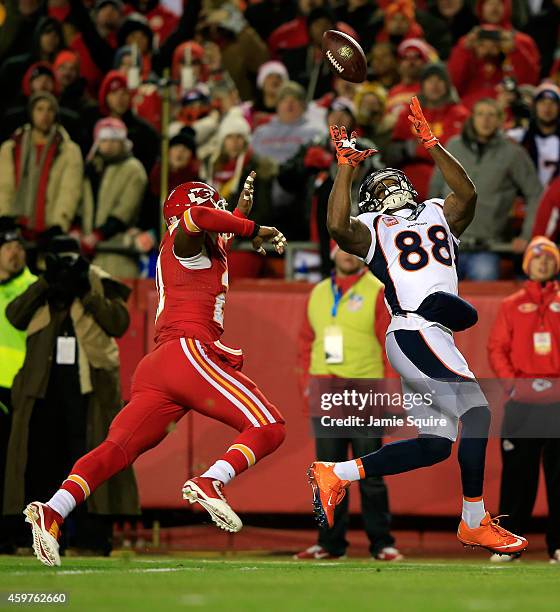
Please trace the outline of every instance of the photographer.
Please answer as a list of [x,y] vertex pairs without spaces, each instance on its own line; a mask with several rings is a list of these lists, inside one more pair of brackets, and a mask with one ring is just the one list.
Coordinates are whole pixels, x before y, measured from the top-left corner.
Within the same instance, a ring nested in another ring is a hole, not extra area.
[[[27,351],[23,367],[15,378],[12,390],[13,420],[8,448],[4,506],[4,514],[19,516],[25,504],[57,487],[77,458],[101,442],[106,436],[109,424],[121,407],[118,348],[114,338],[122,336],[129,326],[129,315],[125,304],[130,292],[128,288],[88,262],[79,255],[79,245],[72,237],[57,237],[51,241],[46,258],[46,273],[9,304],[6,311],[8,320],[19,330],[25,330],[27,335]],[[111,549],[111,520],[106,515],[123,514],[130,515],[138,513],[137,491],[132,471],[119,474],[91,497],[68,534],[67,546],[108,554]]]

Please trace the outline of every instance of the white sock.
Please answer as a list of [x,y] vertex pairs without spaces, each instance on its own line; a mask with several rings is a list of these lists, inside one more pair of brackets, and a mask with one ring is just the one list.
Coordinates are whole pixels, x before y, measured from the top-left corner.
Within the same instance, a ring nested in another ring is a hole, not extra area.
[[76,500],[69,492],[63,489],[59,489],[47,503],[47,505],[59,514],[65,519],[73,510],[76,506]]
[[348,460],[350,461],[338,462],[336,463],[334,469],[334,473],[340,478],[344,480],[354,481],[361,480],[359,470],[357,464],[355,460]]
[[218,460],[203,474],[200,476],[216,479],[222,482],[224,485],[231,481],[236,475],[234,468],[226,461],[222,460]]
[[467,524],[469,528],[476,528],[480,526],[480,523],[485,516],[486,512],[483,499],[474,502],[468,501],[463,498],[462,518]]

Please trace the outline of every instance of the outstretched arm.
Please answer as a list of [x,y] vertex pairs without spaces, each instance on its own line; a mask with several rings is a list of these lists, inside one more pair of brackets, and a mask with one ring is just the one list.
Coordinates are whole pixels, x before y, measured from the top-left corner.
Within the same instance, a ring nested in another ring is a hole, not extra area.
[[350,216],[351,206],[351,187],[355,169],[358,164],[378,152],[373,149],[358,151],[355,147],[355,134],[348,140],[345,127],[331,126],[331,136],[337,152],[338,167],[334,183],[329,196],[327,218],[327,227],[330,235],[344,251],[364,258],[367,254],[371,244],[371,235],[369,229],[359,220]]
[[413,97],[410,106],[411,115],[409,117],[418,138],[431,155],[452,192],[446,197],[444,205],[444,214],[451,230],[456,237],[460,236],[472,221],[474,217],[477,195],[475,187],[461,163],[444,148],[433,134],[424,116],[417,97]]

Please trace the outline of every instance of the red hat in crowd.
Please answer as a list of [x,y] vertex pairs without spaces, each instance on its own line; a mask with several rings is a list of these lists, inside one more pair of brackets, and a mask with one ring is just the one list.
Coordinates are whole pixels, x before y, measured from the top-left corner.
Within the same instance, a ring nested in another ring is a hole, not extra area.
[[61,50],[57,55],[53,63],[53,69],[56,70],[63,64],[67,63],[71,63],[79,66],[80,62],[79,54],[73,51],[69,50]]
[[203,63],[204,51],[203,47],[195,41],[186,41],[177,46],[174,51],[172,61],[172,79],[180,79],[180,72],[181,64],[184,58],[185,50],[190,48],[191,60],[194,63],[202,65],[201,78],[202,81],[206,81],[208,77],[208,72]]
[[109,112],[106,102],[107,95],[112,92],[122,89],[127,89],[127,80],[124,74],[117,70],[112,70],[107,73],[102,82],[99,91],[99,103],[101,114],[108,114]]
[[421,39],[415,38],[409,38],[400,43],[397,49],[398,58],[402,59],[410,55],[414,54],[421,57],[425,62],[436,61],[437,59],[437,53],[433,47]]
[[22,91],[27,98],[31,95],[31,82],[36,78],[42,75],[46,75],[51,77],[54,83],[53,94],[57,95],[58,91],[57,80],[53,69],[49,63],[43,61],[32,64],[26,71],[22,80]]

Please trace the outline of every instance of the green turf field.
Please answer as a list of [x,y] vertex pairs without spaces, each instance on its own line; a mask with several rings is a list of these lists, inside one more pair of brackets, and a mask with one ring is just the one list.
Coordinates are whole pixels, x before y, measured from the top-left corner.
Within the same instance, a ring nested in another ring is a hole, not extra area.
[[[68,605],[49,605],[49,609],[78,609],[82,611],[111,610],[122,612],[164,611],[192,609],[219,611],[325,611],[352,612],[364,610],[441,611],[501,612],[509,610],[533,612],[560,609],[560,567],[541,562],[491,565],[481,561],[426,560],[388,564],[364,560],[301,563],[278,557],[194,559],[190,558],[168,558],[96,559],[76,558],[64,560],[62,568],[50,569],[29,558],[0,557],[0,589],[3,599],[0,609],[7,607],[6,593],[32,591],[65,592],[70,600]],[[30,608],[12,604],[11,609]],[[37,603],[33,609],[46,607]]]

